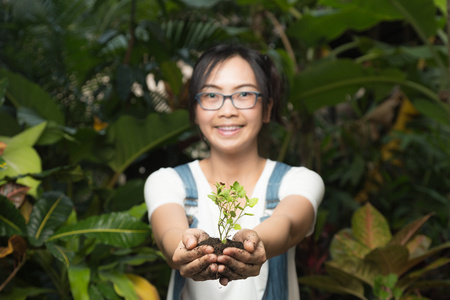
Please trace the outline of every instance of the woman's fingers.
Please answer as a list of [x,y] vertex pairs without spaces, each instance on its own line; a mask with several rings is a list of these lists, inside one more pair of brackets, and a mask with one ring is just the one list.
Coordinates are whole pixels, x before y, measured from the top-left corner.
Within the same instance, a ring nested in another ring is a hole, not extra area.
[[181,275],[185,277],[191,278],[196,281],[202,281],[207,280],[214,279],[218,278],[218,270],[216,262],[217,262],[217,256],[213,254],[207,254],[209,255],[204,255],[194,260],[189,263],[182,265],[179,270]]

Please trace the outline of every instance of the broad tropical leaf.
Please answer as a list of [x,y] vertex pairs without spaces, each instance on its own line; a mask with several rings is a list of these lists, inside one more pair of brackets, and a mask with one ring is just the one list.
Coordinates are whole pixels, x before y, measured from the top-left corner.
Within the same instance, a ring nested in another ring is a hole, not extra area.
[[370,252],[370,248],[355,239],[351,229],[347,228],[341,230],[334,236],[330,246],[330,252],[333,259],[337,259],[349,257],[356,257],[362,259]]
[[450,249],[450,242],[446,242],[446,243],[440,245],[436,247],[432,248],[424,254],[420,256],[411,259],[406,263],[402,266],[400,273],[403,274],[405,273],[412,268],[426,259],[446,249]]
[[54,290],[46,288],[35,287],[31,286],[28,286],[24,287],[17,287],[13,288],[13,290],[7,294],[2,293],[2,300],[24,300],[29,299],[34,296],[44,295],[45,294],[52,293],[55,291]]
[[48,242],[63,238],[65,239],[72,238],[82,235],[92,238],[96,238],[99,242],[114,246],[123,247],[133,247],[142,243],[150,234],[149,226],[126,213],[113,213],[97,216],[92,216],[75,224],[66,226],[61,228],[52,236],[47,239]]
[[389,244],[393,244],[397,243],[401,245],[405,245],[431,216],[433,214],[429,214],[425,216],[410,223],[406,226],[404,227],[393,236]]
[[89,299],[88,287],[90,282],[91,272],[89,268],[84,266],[70,266],[68,269],[68,274],[70,285],[71,290],[74,300],[82,300]]
[[22,106],[30,108],[36,111],[41,116],[47,120],[55,122],[56,124],[63,125],[65,124],[64,116],[57,104],[41,87],[19,75],[4,69],[0,69],[0,77],[7,78],[9,79],[9,84],[7,88],[7,97],[18,107],[22,107]]
[[25,220],[18,209],[17,210],[12,202],[2,195],[0,195],[0,236],[24,235],[26,229]]
[[[32,147],[37,141],[46,127],[46,123],[45,122],[28,129],[12,137],[0,137],[0,140],[6,144],[6,147],[2,156],[6,163],[8,168],[1,172],[0,173],[0,184],[2,183],[2,179],[8,176],[8,177],[13,178],[19,175],[23,175],[31,173],[37,173],[41,172],[41,161],[40,157],[34,148]],[[28,176],[25,177],[18,178],[16,182],[25,186],[31,187],[28,193],[35,195],[37,186],[40,182]]]
[[340,258],[342,259],[328,261],[325,265],[327,269],[334,269],[333,273],[342,272],[346,273],[347,275],[357,279],[371,286],[373,286],[375,278],[381,274],[381,268],[375,263],[371,261],[363,260],[359,259],[355,257],[349,257],[345,258]]
[[151,284],[148,280],[143,277],[133,274],[127,273],[126,275],[131,282],[133,283],[136,293],[139,298],[139,299],[156,300],[160,300],[160,299],[159,295],[155,286]]
[[9,83],[8,78],[2,78],[0,81],[0,108],[3,105],[4,101],[5,98],[4,98],[8,84]]
[[386,220],[381,213],[377,210],[369,203],[368,203],[357,210],[354,214],[352,218],[352,227],[353,233],[356,239],[371,249],[384,246],[391,240],[392,236],[390,230],[389,225]]
[[132,281],[126,275],[126,274],[115,272],[108,273],[104,271],[99,273],[100,277],[104,280],[107,280],[113,283],[115,292],[121,296],[128,300],[138,300],[139,298],[134,287],[134,285]]
[[321,4],[328,5],[335,9],[320,9],[304,16],[297,21],[288,31],[289,35],[301,40],[309,46],[313,46],[325,44],[334,39],[342,35],[345,31],[352,30],[360,31],[365,30],[380,22],[406,19],[418,33],[426,37],[434,35],[438,27],[435,16],[435,12],[436,8],[432,0],[390,0],[368,1],[364,0],[348,1],[321,0]]
[[424,276],[426,274],[432,271],[445,265],[450,263],[450,258],[442,257],[436,260],[425,267],[409,274],[401,278],[398,284],[399,287],[404,290],[404,289],[408,288],[420,278]]
[[324,106],[332,106],[345,101],[359,90],[363,88],[367,90],[375,90],[374,96],[378,100],[383,99],[394,86],[398,85],[414,91],[433,101],[440,102],[439,98],[436,93],[420,84],[405,79],[405,74],[399,70],[393,69],[386,69],[379,71],[369,67],[365,67],[350,60],[340,59],[341,60],[325,61],[320,63],[311,68],[306,69],[294,77],[294,80],[290,99],[295,108],[299,109],[305,106],[311,113]]
[[391,274],[395,274],[401,277],[403,267],[407,264],[409,257],[409,252],[406,246],[402,246],[397,244],[391,244],[384,247],[380,247],[375,249],[367,255],[365,260],[373,263],[379,266],[381,271],[381,275],[385,276]]
[[57,228],[61,226],[68,218],[73,208],[73,204],[70,198],[59,192],[48,192],[43,194],[34,206],[30,216],[30,220],[27,226],[27,230],[30,242],[37,247],[41,246],[47,238],[53,234]]
[[179,110],[169,114],[149,114],[145,120],[139,120],[130,116],[124,115],[116,122],[109,127],[107,133],[107,137],[110,142],[115,145],[116,150],[116,154],[109,164],[112,169],[117,172],[121,172],[126,169],[129,165],[141,155],[147,151],[175,137],[188,129],[190,125],[189,123],[187,111]]
[[355,281],[350,285],[344,285],[331,276],[314,275],[314,276],[303,277],[299,278],[299,282],[306,285],[321,289],[324,289],[333,293],[342,294],[349,294],[353,295],[358,298],[364,300],[368,300],[364,295],[364,289],[363,285],[359,282]]
[[417,235],[407,243],[406,246],[408,249],[410,255],[409,256],[410,259],[415,258],[424,254],[428,251],[430,247],[432,242],[431,238],[428,237],[424,235]]
[[105,206],[109,211],[123,211],[131,209],[134,206],[139,205],[144,203],[144,199],[143,192],[145,181],[142,179],[134,179],[127,181],[127,183],[115,189],[111,196],[106,203]]
[[75,257],[75,253],[72,249],[68,249],[60,246],[55,243],[46,243],[45,245],[47,250],[57,259],[61,262],[67,267],[69,267],[73,258]]

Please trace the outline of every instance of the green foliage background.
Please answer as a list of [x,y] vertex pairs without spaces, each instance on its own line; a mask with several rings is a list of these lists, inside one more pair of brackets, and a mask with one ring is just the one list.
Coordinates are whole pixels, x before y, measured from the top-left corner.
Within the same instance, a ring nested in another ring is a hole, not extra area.
[[[5,0],[0,2],[0,193],[0,254],[0,295],[2,299],[38,299],[83,298],[94,295],[108,299],[137,299],[137,286],[127,274],[138,274],[156,286],[161,297],[165,296],[169,271],[151,238],[142,192],[146,176],[160,167],[174,166],[204,155],[207,149],[188,120],[186,88],[191,68],[202,51],[219,42],[244,43],[269,55],[284,72],[288,88],[284,115],[285,125],[270,124],[262,134],[261,151],[265,156],[294,165],[303,165],[317,171],[326,181],[326,194],[319,213],[316,232],[299,246],[298,272],[300,277],[324,273],[332,237],[340,230],[350,226],[351,215],[364,204],[370,203],[380,211],[394,232],[424,215],[434,214],[422,228],[435,246],[446,244],[450,238],[450,122],[447,1],[442,0],[279,0],[275,1],[221,0]],[[332,292],[301,285],[302,298],[317,299],[325,294],[331,299],[341,299]],[[442,286],[418,288],[415,292],[431,299],[441,299]],[[444,265],[426,275],[438,279],[449,273],[448,265]],[[12,253],[4,254],[10,241]],[[438,255],[449,257],[448,249]]]

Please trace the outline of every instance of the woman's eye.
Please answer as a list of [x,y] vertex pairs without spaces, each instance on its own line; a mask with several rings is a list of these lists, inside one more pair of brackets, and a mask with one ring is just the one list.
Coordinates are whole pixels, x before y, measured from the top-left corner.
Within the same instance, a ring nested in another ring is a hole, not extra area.
[[249,93],[247,92],[241,92],[240,95],[240,97],[248,97],[249,95]]
[[215,98],[216,96],[216,94],[214,93],[208,93],[206,96],[209,98]]

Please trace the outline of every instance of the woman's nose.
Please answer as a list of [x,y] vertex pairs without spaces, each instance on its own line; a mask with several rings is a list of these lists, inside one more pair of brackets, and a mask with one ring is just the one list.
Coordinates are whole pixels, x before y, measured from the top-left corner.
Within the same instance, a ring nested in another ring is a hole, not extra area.
[[227,96],[229,97],[225,97],[224,102],[222,106],[219,110],[219,112],[221,115],[228,116],[237,114],[238,109],[236,108],[232,102],[232,100],[231,96]]

